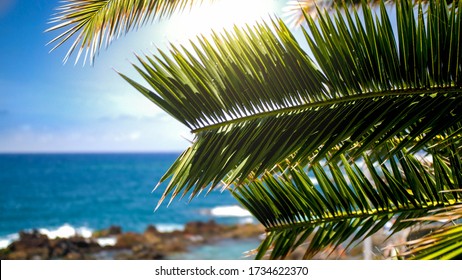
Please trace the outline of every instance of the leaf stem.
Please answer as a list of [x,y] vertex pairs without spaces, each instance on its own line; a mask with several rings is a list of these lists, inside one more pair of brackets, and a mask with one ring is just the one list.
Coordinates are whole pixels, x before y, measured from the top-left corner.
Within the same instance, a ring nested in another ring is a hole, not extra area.
[[421,89],[410,89],[390,90],[353,95],[330,100],[299,105],[266,112],[259,113],[239,118],[237,118],[214,124],[198,128],[190,132],[196,134],[205,131],[214,130],[229,125],[256,119],[259,119],[271,116],[293,112],[298,112],[316,108],[347,103],[358,100],[372,99],[376,98],[410,96],[422,95],[445,94],[462,93],[462,86],[444,86],[440,87],[436,87]]

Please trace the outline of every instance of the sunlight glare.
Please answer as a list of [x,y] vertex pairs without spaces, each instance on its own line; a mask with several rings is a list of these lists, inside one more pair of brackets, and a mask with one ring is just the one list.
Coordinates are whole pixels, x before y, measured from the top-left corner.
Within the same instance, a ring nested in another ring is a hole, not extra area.
[[164,27],[165,38],[170,42],[177,42],[182,43],[195,37],[200,34],[205,35],[209,35],[212,30],[219,31],[232,28],[234,25],[241,26],[248,24],[251,25],[263,19],[267,19],[275,14],[276,4],[275,0],[217,0],[211,4],[204,3],[198,7],[193,8],[190,12],[186,12],[169,20]]

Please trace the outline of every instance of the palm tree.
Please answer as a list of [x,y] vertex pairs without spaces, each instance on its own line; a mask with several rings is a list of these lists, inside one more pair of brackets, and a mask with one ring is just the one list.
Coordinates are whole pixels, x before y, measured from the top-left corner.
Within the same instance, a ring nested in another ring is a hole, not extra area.
[[[281,19],[215,34],[210,39],[203,37],[189,47],[173,46],[171,52],[140,57],[134,66],[150,88],[120,74],[141,93],[190,129],[196,135],[193,144],[183,152],[162,178],[159,185],[166,185],[162,199],[187,196],[191,197],[218,187],[231,190],[236,199],[252,213],[266,228],[266,237],[258,249],[257,257],[284,258],[301,245],[308,243],[304,257],[309,258],[319,251],[345,244],[349,246],[370,236],[392,221],[391,234],[419,224],[451,219],[452,223],[442,228],[434,239],[422,239],[420,243],[410,244],[414,250],[404,257],[419,258],[456,258],[462,255],[461,226],[455,222],[459,219],[462,200],[462,73],[462,2],[430,1],[413,4],[407,1],[398,1],[390,8],[380,1],[373,7],[364,1],[355,6],[334,5],[331,11],[318,10],[316,19],[305,14],[302,30],[308,48],[304,48]],[[116,35],[146,21],[148,8],[130,9],[123,13],[111,12],[108,28],[97,27],[79,35],[71,50],[80,42],[81,50],[88,46],[92,55],[96,54],[104,37],[111,39]],[[77,17],[83,9],[78,3],[96,3],[101,1],[73,1],[64,10],[58,20]],[[130,3],[177,3],[173,1],[114,1],[131,8]],[[149,10],[162,14],[162,7]],[[69,33],[77,32],[76,24]]]

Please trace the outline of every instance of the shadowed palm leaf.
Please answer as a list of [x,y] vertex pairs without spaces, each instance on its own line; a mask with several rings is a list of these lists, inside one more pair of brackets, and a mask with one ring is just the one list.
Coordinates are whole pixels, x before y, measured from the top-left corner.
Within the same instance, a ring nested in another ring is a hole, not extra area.
[[[325,167],[318,163],[314,164],[310,169],[300,166],[265,173],[262,177],[236,189],[233,194],[267,228],[267,236],[258,250],[257,258],[262,258],[269,248],[271,259],[283,258],[300,245],[310,239],[305,258],[310,258],[318,252],[330,246],[334,248],[343,243],[350,245],[375,233],[391,220],[396,220],[392,228],[393,233],[408,227],[420,221],[413,219],[432,215],[433,211],[452,205],[462,203],[462,193],[455,192],[459,187],[461,177],[460,158],[455,158],[459,164],[448,166],[440,156],[433,156],[434,168],[429,169],[412,155],[399,153],[396,156],[377,166],[371,162],[370,156],[364,155],[360,160],[365,162],[365,167],[359,167],[357,163],[351,164],[342,156],[342,165],[330,163]],[[450,178],[458,178],[458,181]]]

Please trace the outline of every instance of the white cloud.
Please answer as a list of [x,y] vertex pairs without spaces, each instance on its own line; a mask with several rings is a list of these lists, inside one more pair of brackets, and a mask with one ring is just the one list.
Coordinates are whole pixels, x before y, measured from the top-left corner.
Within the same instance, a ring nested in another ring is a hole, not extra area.
[[111,118],[101,119],[97,121],[82,123],[69,127],[63,126],[58,128],[54,128],[44,125],[25,124],[3,131],[0,140],[0,152],[75,152],[98,151],[115,152],[119,151],[123,152],[136,151],[182,151],[190,144],[181,136],[185,135],[190,138],[188,129],[171,118],[165,118],[164,114],[155,117],[137,117],[123,116],[119,118]]

